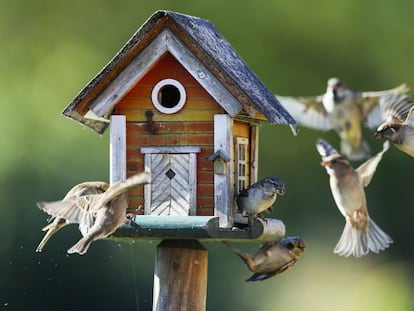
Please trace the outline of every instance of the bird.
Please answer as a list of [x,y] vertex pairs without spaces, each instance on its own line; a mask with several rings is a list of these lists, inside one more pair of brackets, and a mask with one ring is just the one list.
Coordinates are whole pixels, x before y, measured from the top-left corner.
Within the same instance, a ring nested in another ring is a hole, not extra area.
[[285,185],[282,179],[274,176],[270,176],[262,179],[251,185],[249,188],[241,190],[239,194],[236,199],[238,206],[243,215],[248,215],[249,219],[249,224],[251,225],[254,219],[264,211],[270,212],[272,206],[275,202],[278,194],[284,196],[285,190]]
[[355,170],[348,161],[332,147],[329,143],[320,138],[315,145],[322,158],[321,165],[325,167],[330,178],[330,187],[335,202],[339,210],[346,220],[345,227],[339,241],[334,249],[334,253],[343,256],[348,257],[352,255],[357,258],[366,255],[371,251],[377,253],[389,247],[393,241],[390,236],[383,231],[369,216],[364,188],[368,185],[373,177],[374,173],[384,154],[389,148],[389,141],[384,142],[382,151],[381,151],[363,163]]
[[[75,206],[71,207],[76,210],[76,202],[85,198],[91,195],[104,193],[109,187],[108,183],[97,181],[93,181],[91,182],[84,182],[74,186],[65,196],[62,200],[62,202],[69,202]],[[64,218],[57,216],[52,216],[49,220],[50,223],[41,230],[46,232],[46,233],[36,249],[36,252],[42,252],[45,245],[51,237],[53,235],[62,228],[70,223]]]
[[388,140],[398,148],[412,157],[414,157],[414,104],[406,94],[392,94],[381,99],[380,106],[385,122],[379,126],[373,136],[378,139],[383,138]]
[[122,224],[128,221],[126,217],[126,210],[128,206],[128,191],[138,185],[150,182],[150,173],[143,172],[132,176],[123,181],[118,181],[111,184],[104,193],[92,194],[80,196],[70,200],[51,202],[39,202],[38,207],[53,217],[65,219],[66,223],[78,223],[83,237],[67,251],[70,254],[77,253],[81,255],[85,254],[93,241],[107,237],[111,234]]
[[226,241],[222,241],[235,252],[245,263],[250,271],[255,273],[247,279],[246,282],[255,281],[261,281],[282,273],[292,268],[297,262],[299,258],[303,253],[306,247],[304,240],[300,237],[285,237],[279,241],[265,242],[254,255],[248,254],[239,250],[234,248],[231,244]]
[[361,122],[370,128],[375,128],[383,122],[379,107],[379,102],[382,97],[391,94],[402,94],[408,92],[409,88],[404,84],[392,89],[382,91],[366,92],[355,92],[349,89],[339,78],[333,77],[328,80],[325,94],[317,96],[312,96],[292,97],[275,95],[283,106],[300,125],[318,130],[326,131],[334,129],[340,137],[341,145],[341,153],[351,160],[362,160],[370,157],[370,148],[367,142],[363,139],[362,135]]

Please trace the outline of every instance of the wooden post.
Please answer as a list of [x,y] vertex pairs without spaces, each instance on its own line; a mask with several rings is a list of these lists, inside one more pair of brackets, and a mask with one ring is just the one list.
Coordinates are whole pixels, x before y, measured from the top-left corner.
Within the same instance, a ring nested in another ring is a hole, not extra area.
[[207,280],[208,252],[198,240],[163,240],[157,247],[156,253],[154,277],[153,306],[153,311],[204,311],[206,306]]

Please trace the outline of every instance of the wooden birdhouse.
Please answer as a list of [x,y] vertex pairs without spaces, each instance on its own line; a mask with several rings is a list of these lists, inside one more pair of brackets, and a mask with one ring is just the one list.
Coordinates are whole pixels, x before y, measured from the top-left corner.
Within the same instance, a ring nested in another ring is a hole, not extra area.
[[[237,239],[236,221],[237,209],[234,198],[240,191],[255,182],[258,174],[259,123],[296,125],[294,120],[262,82],[249,68],[225,39],[210,22],[199,18],[167,11],[158,11],[151,16],[103,69],[88,83],[62,113],[102,134],[109,126],[110,136],[110,182],[122,179],[143,170],[151,172],[152,182],[141,189],[129,192],[130,210],[142,205],[144,217],[137,217],[137,234],[164,237],[174,228],[174,237],[197,238],[198,227],[203,237],[219,238],[228,234]],[[251,229],[248,235],[241,234],[242,238],[260,238],[275,222],[269,221],[256,231]],[[183,233],[185,228],[191,228],[188,233]]]

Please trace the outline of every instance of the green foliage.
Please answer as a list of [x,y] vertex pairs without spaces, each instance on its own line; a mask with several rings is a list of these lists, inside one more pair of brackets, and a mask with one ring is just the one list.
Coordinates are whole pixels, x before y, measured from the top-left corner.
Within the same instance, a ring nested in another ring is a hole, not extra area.
[[[378,90],[396,86],[404,82],[414,86],[414,70],[411,59],[414,54],[414,37],[412,17],[414,3],[408,0],[348,1],[329,3],[324,0],[262,1],[122,1],[23,1],[5,1],[0,12],[0,88],[2,112],[0,116],[1,145],[0,160],[0,181],[2,246],[0,250],[0,308],[7,310],[107,309],[146,310],[151,309],[152,269],[155,243],[134,243],[96,242],[85,257],[65,256],[66,250],[80,237],[75,227],[65,229],[51,240],[42,255],[34,252],[47,216],[36,208],[35,201],[60,199],[72,185],[85,180],[108,180],[108,137],[98,135],[60,116],[60,112],[77,93],[110,59],[136,30],[157,9],[169,9],[205,18],[213,23],[270,89],[281,95],[313,95],[323,93],[328,77],[339,76],[354,90]],[[413,310],[413,272],[412,223],[411,178],[414,160],[393,147],[385,156],[367,192],[368,206],[372,217],[396,241],[388,251],[358,260],[341,258],[331,254],[345,222],[335,206],[329,190],[327,178],[314,145],[320,135],[337,146],[339,138],[333,133],[320,133],[303,127],[295,138],[287,126],[263,126],[261,130],[260,175],[278,175],[286,181],[287,194],[279,199],[272,216],[284,220],[290,235],[301,235],[309,246],[296,267],[288,273],[258,284],[243,283],[249,273],[237,257],[219,244],[205,244],[210,252],[208,295],[208,310],[267,310],[291,308],[297,310],[366,310]],[[364,132],[374,151],[381,149],[381,144],[370,139],[371,131]],[[257,245],[250,244],[243,247],[253,250]]]

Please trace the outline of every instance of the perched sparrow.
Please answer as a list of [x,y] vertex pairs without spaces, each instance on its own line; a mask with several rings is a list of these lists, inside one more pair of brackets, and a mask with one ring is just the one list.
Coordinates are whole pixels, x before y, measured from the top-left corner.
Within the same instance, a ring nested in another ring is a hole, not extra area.
[[[87,202],[82,200],[86,196],[104,193],[108,188],[109,184],[102,182],[96,181],[98,182],[85,182],[77,185],[72,188],[66,195],[61,202],[68,202],[73,205],[70,209],[76,209],[77,201]],[[57,216],[52,216],[49,221],[53,221],[42,229],[42,231],[47,231],[45,235],[37,247],[36,252],[41,252],[45,245],[52,235],[71,222],[64,218]]]
[[241,190],[237,198],[237,204],[239,208],[244,215],[247,214],[249,217],[249,223],[251,224],[254,217],[257,217],[257,215],[266,210],[270,212],[272,206],[276,200],[278,194],[282,196],[285,192],[285,186],[283,180],[277,177],[267,177],[253,184],[247,189]]
[[375,128],[383,122],[379,107],[379,102],[382,97],[391,94],[399,94],[407,92],[408,88],[404,84],[393,89],[383,91],[371,92],[354,92],[350,90],[337,78],[329,78],[326,93],[320,96],[298,97],[290,97],[276,96],[280,101],[286,110],[295,118],[298,123],[311,128],[326,131],[333,129],[337,132],[341,140],[341,152],[352,160],[358,160],[367,158],[370,154],[369,145],[362,139],[361,125],[361,121],[371,128]]
[[38,207],[53,217],[65,219],[66,223],[78,223],[81,232],[83,236],[75,245],[68,250],[68,254],[77,253],[81,255],[86,253],[90,245],[93,241],[107,237],[115,231],[120,225],[126,221],[126,209],[128,205],[128,191],[135,186],[149,182],[150,177],[148,173],[140,173],[129,178],[124,181],[119,181],[112,184],[104,193],[98,194],[83,195],[70,200],[52,202],[48,203],[43,202],[38,203]]
[[320,138],[316,145],[317,149],[324,161],[320,164],[325,167],[330,177],[330,186],[336,205],[346,220],[345,228],[339,241],[334,250],[334,253],[347,257],[351,255],[356,257],[360,257],[367,254],[370,250],[376,253],[386,248],[393,242],[391,238],[377,226],[373,220],[369,218],[366,202],[364,188],[368,185],[372,178],[377,166],[381,160],[384,153],[388,150],[389,146],[388,141],[384,143],[383,150],[373,157],[369,159],[361,165],[355,171],[346,159],[337,152],[330,144]]
[[384,138],[390,141],[398,148],[413,157],[414,157],[414,103],[410,101],[408,96],[401,94],[394,94],[383,97],[380,102],[380,106],[385,122],[379,126],[374,135],[375,139]]
[[262,245],[254,256],[243,252],[232,247],[228,242],[223,242],[236,252],[245,263],[251,272],[255,273],[245,281],[261,281],[286,271],[293,267],[305,250],[305,244],[303,239],[299,237],[286,237],[279,241],[272,242],[268,242]]

